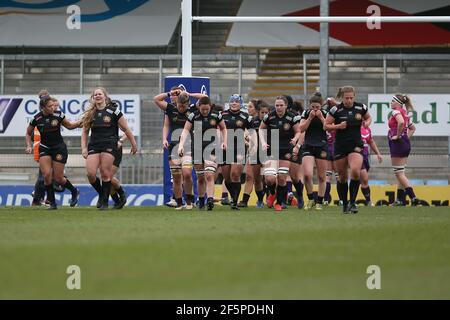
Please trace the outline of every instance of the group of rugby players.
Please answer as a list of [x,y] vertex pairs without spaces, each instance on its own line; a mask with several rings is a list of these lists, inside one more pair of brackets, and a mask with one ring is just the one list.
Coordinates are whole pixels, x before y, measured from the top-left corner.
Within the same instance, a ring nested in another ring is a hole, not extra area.
[[[238,95],[231,95],[226,111],[221,105],[214,105],[206,95],[189,93],[178,87],[174,87],[169,91],[154,96],[154,103],[165,112],[163,135],[163,147],[168,150],[173,184],[173,200],[169,204],[179,210],[184,209],[191,210],[194,206],[192,168],[196,172],[198,187],[198,209],[214,209],[214,188],[219,172],[223,178],[221,204],[230,204],[232,211],[247,206],[254,185],[257,197],[256,208],[263,208],[266,194],[266,206],[280,212],[289,204],[308,210],[320,210],[330,202],[331,179],[335,170],[337,181],[337,191],[344,213],[358,213],[356,201],[360,186],[367,205],[373,206],[368,183],[369,159],[369,146],[382,163],[382,157],[370,131],[371,118],[366,105],[355,101],[356,91],[351,85],[340,88],[336,96],[324,99],[319,92],[310,97],[308,105],[304,110],[300,102],[292,100],[291,96],[277,96],[273,108],[262,100],[250,100],[245,111],[242,98]],[[410,139],[415,129],[406,112],[413,107],[409,97],[402,94],[395,94],[391,102],[392,114],[389,120],[389,141],[391,160],[398,183],[397,198],[393,205],[406,205],[406,194],[411,200],[411,204],[416,206],[420,203],[403,171],[410,151]],[[242,200],[238,202],[241,191],[241,176],[245,169],[246,179]],[[315,166],[318,185],[318,193],[313,193],[313,178]],[[306,205],[303,200],[304,186],[308,200]],[[290,197],[292,185],[296,190],[295,197]],[[189,97],[198,99],[197,104],[191,104]],[[228,192],[232,198],[228,202]]]
[[[197,205],[199,209],[213,210],[215,183],[220,172],[223,178],[222,204],[230,204],[232,211],[247,206],[254,185],[257,198],[256,208],[264,208],[264,195],[268,207],[280,212],[290,204],[306,210],[320,210],[330,202],[331,178],[335,170],[337,178],[337,191],[344,213],[358,213],[356,199],[360,186],[367,205],[372,205],[368,183],[369,159],[369,146],[375,153],[380,163],[382,158],[370,130],[371,118],[366,105],[355,101],[356,90],[350,86],[341,87],[337,95],[323,100],[320,93],[313,94],[304,110],[301,103],[288,96],[277,96],[273,108],[262,100],[250,100],[245,111],[242,98],[238,95],[231,96],[226,110],[220,105],[213,104],[208,96],[198,93],[189,93],[178,87],[154,96],[154,103],[164,112],[163,147],[168,150],[173,184],[174,207],[178,210],[192,210],[195,205],[192,173],[194,168],[197,178],[198,196]],[[61,125],[68,129],[82,128],[81,145],[82,155],[86,160],[86,168],[88,180],[98,194],[97,209],[106,210],[110,194],[115,202],[114,208],[121,209],[126,203],[126,195],[118,179],[114,177],[120,165],[122,154],[122,146],[126,139],[130,141],[132,155],[137,152],[136,141],[122,113],[104,88],[96,88],[91,94],[89,106],[80,120],[71,123],[58,108],[58,101],[44,90],[39,93],[41,111],[34,116],[26,131],[26,153],[32,153],[32,135],[40,136],[40,142],[35,149],[50,209],[56,209],[55,189],[63,190],[68,189],[72,195],[70,206],[76,206],[80,193],[63,174],[68,155],[67,148],[61,135]],[[392,97],[388,136],[393,169],[398,182],[397,199],[393,205],[406,205],[406,195],[410,198],[412,206],[420,203],[404,173],[407,160],[411,148],[409,140],[415,130],[406,112],[413,108],[410,97],[402,94],[397,94]],[[241,177],[245,169],[246,179],[242,200],[238,202],[241,192]],[[35,192],[33,204],[40,204],[43,197],[41,193]],[[313,192],[314,166],[316,170],[318,193]],[[306,205],[303,200],[304,186],[308,200]],[[196,105],[190,103],[190,97],[197,99]],[[124,136],[119,138],[119,128],[124,132]],[[296,191],[294,195],[291,190],[292,185]],[[232,198],[228,202],[228,192]],[[98,170],[101,178],[97,177]]]

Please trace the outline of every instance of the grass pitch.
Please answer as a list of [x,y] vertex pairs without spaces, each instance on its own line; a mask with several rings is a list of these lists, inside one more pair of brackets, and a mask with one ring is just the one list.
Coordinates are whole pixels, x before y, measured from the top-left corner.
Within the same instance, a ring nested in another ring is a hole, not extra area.
[[[176,211],[170,208],[152,207],[132,207],[117,211],[100,212],[93,208],[66,208],[50,212],[37,208],[0,208],[0,299],[330,299],[450,299],[450,212],[449,207],[361,208],[358,215],[342,215],[339,208],[327,208],[321,212],[299,210],[293,207],[277,215],[270,209],[259,210],[251,208],[233,212],[227,207],[217,206],[212,213],[205,211]],[[68,290],[66,285],[68,265],[78,265],[81,270],[81,290]],[[381,290],[369,290],[365,284],[369,276],[366,272],[368,265],[378,265],[381,270]]]

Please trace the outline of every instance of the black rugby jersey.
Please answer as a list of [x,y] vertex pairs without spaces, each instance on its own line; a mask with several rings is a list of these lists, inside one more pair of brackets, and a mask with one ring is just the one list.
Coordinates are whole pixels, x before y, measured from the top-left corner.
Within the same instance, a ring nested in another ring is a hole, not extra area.
[[251,129],[255,129],[257,132],[259,128],[262,121],[259,117],[252,117],[252,120],[249,127]]
[[[312,119],[308,128],[305,132],[305,137],[304,144],[312,146],[321,146],[327,143],[327,137],[326,132],[323,128],[323,123],[317,116]],[[301,114],[301,119],[308,119],[311,110],[307,109]],[[328,112],[322,109],[321,112],[325,120],[327,113]]]
[[271,146],[274,142],[271,141],[271,130],[279,130],[279,144],[280,148],[287,148],[291,147],[290,140],[295,137],[295,132],[293,128],[300,120],[300,115],[296,115],[291,112],[286,112],[282,117],[278,117],[278,116],[275,110],[274,110],[264,116],[263,122],[267,127],[267,143]]
[[245,112],[240,110],[236,112],[232,112],[231,110],[226,110],[221,113],[223,120],[225,123],[227,129],[248,129],[252,120],[252,118],[249,114]]
[[118,108],[116,104],[110,104],[101,110],[96,110],[92,121],[91,132],[89,143],[93,144],[98,143],[107,142],[105,143],[112,142],[117,143],[119,136],[118,132],[119,128],[118,123],[119,120],[123,115],[119,108]]
[[170,133],[177,129],[183,129],[185,124],[188,119],[189,115],[197,110],[194,104],[191,104],[186,110],[184,113],[181,113],[174,104],[168,104],[165,113],[168,117],[170,122]]
[[340,143],[344,142],[352,142],[361,140],[361,135],[360,130],[364,115],[366,114],[368,110],[367,106],[361,103],[355,102],[352,107],[348,108],[344,107],[343,103],[340,104],[331,108],[329,113],[334,119],[334,124],[339,124],[344,121],[346,121],[347,125],[346,129],[340,129],[336,130],[336,142]]
[[[223,121],[221,114],[216,111],[211,110],[209,114],[205,116],[203,116],[198,109],[196,112],[189,114],[188,120],[192,125],[194,140],[196,137],[195,133],[195,129],[201,122],[202,128],[202,138],[205,131],[211,129],[217,129],[218,125]],[[211,141],[215,141],[217,139],[215,134],[213,139],[209,141],[202,141],[202,144],[205,145],[209,144]]]
[[64,142],[61,133],[61,124],[65,117],[64,113],[58,110],[51,115],[45,116],[42,111],[36,114],[30,123],[31,126],[36,127],[39,131],[41,135],[41,140],[40,144],[46,147],[50,147],[55,146]]

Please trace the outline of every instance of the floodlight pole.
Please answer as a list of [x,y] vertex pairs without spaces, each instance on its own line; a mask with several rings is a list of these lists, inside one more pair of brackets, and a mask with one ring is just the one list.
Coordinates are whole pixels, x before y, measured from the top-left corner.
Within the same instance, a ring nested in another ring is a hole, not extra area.
[[[329,72],[328,68],[329,64],[329,24],[324,22],[320,23],[320,71],[319,84],[321,93],[324,98],[328,97],[328,76]],[[320,5],[320,13],[321,17],[327,17],[329,13],[329,0],[321,0]]]
[[192,0],[182,0],[181,6],[182,22],[182,28],[181,32],[182,40],[182,77],[188,77],[192,76]]

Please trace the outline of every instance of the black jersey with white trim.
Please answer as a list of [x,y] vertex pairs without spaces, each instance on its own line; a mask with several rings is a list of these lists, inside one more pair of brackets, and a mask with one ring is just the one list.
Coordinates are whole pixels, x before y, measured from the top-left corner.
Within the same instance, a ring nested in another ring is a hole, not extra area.
[[110,104],[104,108],[100,110],[96,110],[92,122],[91,129],[91,133],[89,143],[92,144],[96,144],[104,142],[117,142],[119,138],[119,128],[118,121],[123,115],[119,108],[118,108],[116,104]]
[[[327,143],[327,136],[326,132],[323,128],[323,123],[317,116],[312,119],[308,128],[305,133],[305,137],[304,144],[312,146],[321,146]],[[309,116],[311,111],[312,110],[308,109],[302,112],[301,119],[307,120]],[[327,114],[326,110],[320,109],[325,120]]]
[[170,133],[171,133],[175,130],[179,129],[183,129],[187,120],[188,120],[189,115],[193,113],[197,110],[194,104],[191,104],[186,110],[184,113],[180,112],[177,107],[173,104],[169,103],[165,111],[165,115],[167,115],[169,119],[170,125]]
[[51,115],[45,116],[42,111],[35,115],[30,123],[31,126],[36,127],[39,131],[41,136],[41,140],[40,144],[45,147],[50,147],[55,146],[64,142],[61,133],[61,125],[66,115],[61,111],[56,111]]
[[248,129],[250,126],[252,119],[252,117],[247,113],[243,111],[239,110],[238,112],[234,112],[228,109],[229,110],[226,110],[221,113],[223,120],[225,123],[227,129]]
[[346,120],[347,125],[346,129],[342,129],[336,130],[336,142],[340,143],[344,142],[353,141],[357,141],[361,140],[361,135],[360,130],[363,118],[368,111],[367,105],[358,102],[354,102],[353,106],[349,108],[345,107],[343,103],[340,104],[331,108],[329,113],[334,119],[334,124],[339,124]]
[[295,137],[295,132],[293,127],[300,122],[300,115],[297,115],[291,112],[287,112],[281,117],[278,116],[275,110],[263,116],[263,122],[267,127],[267,142],[269,145],[274,143],[271,140],[272,130],[278,130],[279,134],[279,144],[280,148],[285,148],[290,147],[290,140]]

